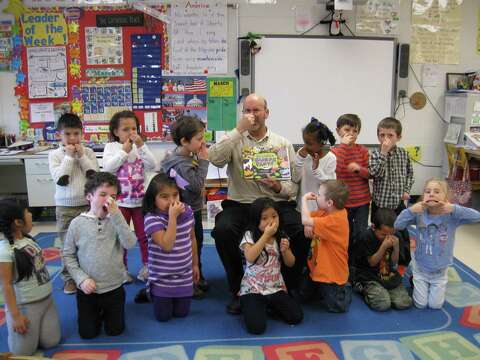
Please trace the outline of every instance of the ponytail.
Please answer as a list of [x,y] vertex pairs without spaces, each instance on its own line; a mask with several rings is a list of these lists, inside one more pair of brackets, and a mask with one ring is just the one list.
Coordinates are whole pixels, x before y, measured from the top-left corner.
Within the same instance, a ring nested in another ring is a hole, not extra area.
[[[14,235],[12,231],[12,227],[14,224],[15,220],[20,220],[24,221],[25,213],[27,206],[19,201],[14,199],[9,199],[0,201],[0,231],[5,237],[13,249],[14,259],[14,265],[16,268],[18,276],[15,282],[19,282],[32,276],[34,272],[34,260],[32,256],[23,249],[18,249],[14,247]],[[29,234],[23,235],[33,240],[33,239]]]

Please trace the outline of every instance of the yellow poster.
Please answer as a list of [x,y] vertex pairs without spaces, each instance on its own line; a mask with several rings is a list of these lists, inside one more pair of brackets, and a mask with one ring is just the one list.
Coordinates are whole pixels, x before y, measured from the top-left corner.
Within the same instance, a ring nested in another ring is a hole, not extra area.
[[462,22],[461,9],[463,0],[412,0],[412,20],[411,51],[410,62],[415,63],[446,64],[459,64],[460,56],[459,47],[461,23]]
[[65,45],[67,42],[67,26],[63,14],[59,13],[31,12],[33,13],[26,13],[21,15],[21,20],[23,31],[23,40],[25,46],[33,46],[37,47],[46,46]]
[[209,96],[212,97],[233,97],[234,95],[234,87],[235,85],[233,80],[212,80],[209,82],[210,88]]
[[480,8],[478,12],[477,29],[477,54],[480,55]]

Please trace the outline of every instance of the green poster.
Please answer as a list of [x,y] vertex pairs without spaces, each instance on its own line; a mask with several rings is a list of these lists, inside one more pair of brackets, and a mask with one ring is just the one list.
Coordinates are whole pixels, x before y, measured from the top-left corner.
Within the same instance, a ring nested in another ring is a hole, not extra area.
[[236,125],[237,118],[236,89],[236,78],[216,78],[208,78],[208,83],[207,116],[208,120],[207,122],[209,130],[216,130],[220,131],[233,129]]

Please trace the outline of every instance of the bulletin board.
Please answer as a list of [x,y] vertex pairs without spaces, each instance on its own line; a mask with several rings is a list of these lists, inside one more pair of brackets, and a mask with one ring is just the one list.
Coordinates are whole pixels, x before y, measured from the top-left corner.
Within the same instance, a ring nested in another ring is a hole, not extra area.
[[[209,6],[192,6],[189,1],[178,1],[174,10],[165,5],[153,6],[141,13],[136,6],[37,7],[27,8],[19,2],[19,7],[14,8],[18,31],[12,45],[20,43],[21,50],[12,52],[20,56],[11,63],[17,65],[15,95],[19,98],[20,114],[20,131],[32,139],[43,133],[43,139],[55,128],[50,119],[58,119],[62,112],[70,111],[78,114],[84,122],[84,139],[94,142],[108,142],[108,123],[114,113],[126,109],[134,111],[139,120],[142,133],[149,140],[171,141],[171,124],[183,115],[195,116],[207,124],[207,106],[208,102],[207,75],[218,75],[227,71],[227,25],[226,18],[227,6],[225,0],[204,0]],[[177,36],[181,41],[169,41],[169,33],[190,33],[191,29],[184,29],[184,18],[193,16],[204,33],[200,41],[188,41],[188,48],[182,45],[184,38]],[[177,63],[186,63],[189,70],[181,71],[173,67],[174,49]],[[236,107],[233,101],[232,110],[227,114],[236,119]],[[163,14],[170,19],[170,26],[159,20]],[[213,132],[209,129],[205,134],[208,141],[213,141]],[[191,59],[186,53],[198,54]],[[212,12],[207,10],[212,5],[216,10]]]
[[[108,122],[115,112],[127,109],[133,110],[139,119],[143,135],[148,139],[168,140],[162,124],[163,118],[161,103],[162,70],[168,68],[168,36],[165,23],[131,8],[123,7],[86,7],[82,8],[39,8],[31,9],[17,18],[20,28],[20,35],[23,39],[21,55],[21,64],[18,70],[15,94],[20,97],[21,117],[21,130],[37,134],[50,124],[31,120],[52,117],[32,113],[32,109],[50,109],[53,103],[56,119],[65,109],[78,113],[84,123],[84,136],[86,140],[103,142],[108,141]],[[115,27],[107,26],[109,18],[118,22],[128,18],[133,19],[133,23]],[[154,7],[162,13],[166,13],[166,6]],[[48,106],[31,106],[44,103]]]

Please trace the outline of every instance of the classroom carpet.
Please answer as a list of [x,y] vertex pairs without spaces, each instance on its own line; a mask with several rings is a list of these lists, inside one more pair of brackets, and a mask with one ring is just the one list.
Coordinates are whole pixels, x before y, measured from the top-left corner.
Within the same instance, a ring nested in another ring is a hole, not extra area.
[[[63,295],[60,268],[59,250],[53,247],[55,233],[40,233],[35,237],[43,249],[48,268],[53,280],[54,296],[61,320],[62,330],[62,341],[58,347],[43,351],[44,356],[68,360],[86,359],[91,360],[154,360],[235,360],[286,359],[333,360],[337,359],[354,360],[454,360],[480,360],[480,276],[457,259],[449,270],[449,282],[445,306],[439,310],[411,308],[403,311],[391,310],[383,313],[371,311],[359,295],[355,293],[349,312],[344,314],[331,314],[314,305],[304,305],[304,321],[296,326],[290,326],[274,318],[269,318],[266,333],[256,336],[247,333],[241,316],[228,315],[224,310],[229,298],[224,271],[207,230],[202,258],[205,276],[211,285],[205,299],[193,301],[190,316],[160,324],[154,319],[152,304],[134,304],[135,295],[144,285],[138,281],[125,287],[127,292],[126,309],[126,331],[121,335],[113,338],[102,334],[94,340],[82,340],[77,332],[75,295]],[[3,300],[0,296],[0,352],[8,351]],[[140,267],[138,247],[128,252],[130,273],[136,274]]]

